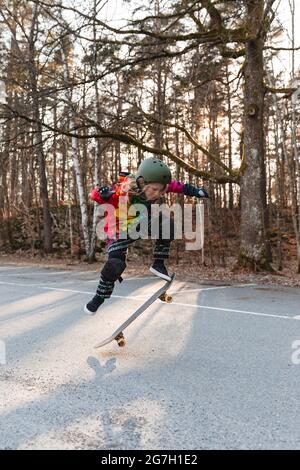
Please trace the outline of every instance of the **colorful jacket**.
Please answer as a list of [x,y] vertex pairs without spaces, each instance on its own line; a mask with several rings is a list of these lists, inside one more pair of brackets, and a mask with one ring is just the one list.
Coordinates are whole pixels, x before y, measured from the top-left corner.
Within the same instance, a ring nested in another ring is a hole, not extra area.
[[[119,235],[120,230],[125,230],[133,224],[137,224],[140,220],[140,216],[127,215],[127,226],[120,227],[119,214],[119,200],[121,196],[127,197],[127,211],[131,205],[137,203],[145,205],[147,208],[156,201],[146,201],[136,194],[131,194],[130,189],[130,183],[135,181],[134,175],[129,175],[125,177],[119,177],[119,182],[111,187],[95,187],[90,194],[90,199],[101,205],[102,204],[109,204],[115,207],[115,213],[114,217],[107,216],[107,221],[104,227],[104,231],[108,238],[114,238]],[[166,193],[174,193],[179,194],[181,193],[191,195],[187,190],[194,187],[174,180],[169,183],[166,190]]]

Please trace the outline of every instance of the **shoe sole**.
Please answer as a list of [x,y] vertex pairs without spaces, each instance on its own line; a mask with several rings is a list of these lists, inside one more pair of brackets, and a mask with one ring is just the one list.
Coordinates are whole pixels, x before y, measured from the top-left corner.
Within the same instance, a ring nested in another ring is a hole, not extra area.
[[163,274],[160,272],[156,270],[152,267],[150,267],[150,272],[151,272],[158,277],[159,277],[165,280],[170,281],[171,281],[171,277]]
[[92,312],[89,310],[88,310],[86,305],[85,304],[84,311],[87,315],[92,316],[96,314],[98,309],[94,312]]

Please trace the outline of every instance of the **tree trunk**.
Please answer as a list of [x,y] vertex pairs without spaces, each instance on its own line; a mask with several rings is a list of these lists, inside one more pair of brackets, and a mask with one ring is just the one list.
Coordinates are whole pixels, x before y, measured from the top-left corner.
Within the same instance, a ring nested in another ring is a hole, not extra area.
[[[84,189],[82,179],[82,175],[79,158],[78,151],[78,141],[76,137],[71,137],[71,153],[74,173],[75,177],[79,200],[81,215],[81,222],[86,256],[88,257],[90,252],[90,241],[88,221],[88,213],[87,204],[85,198]],[[66,83],[70,85],[71,81],[68,60],[68,52],[66,48],[62,47],[62,52],[64,72],[64,78]],[[75,113],[73,108],[72,97],[72,89],[66,93],[70,104],[70,121],[69,125],[72,130],[75,126]]]
[[256,270],[263,269],[272,270],[266,254],[265,231],[263,194],[265,190],[264,161],[264,141],[263,118],[264,91],[263,78],[263,39],[258,33],[262,21],[264,4],[263,0],[247,0],[247,6],[249,27],[248,25],[249,38],[245,45],[246,52],[245,63],[244,124],[244,147],[246,162],[246,168],[241,179],[241,244],[239,256],[239,265]]
[[[58,204],[57,183],[57,137],[56,133],[54,133],[53,138],[53,168],[52,185],[53,187],[52,192],[52,196],[53,204],[56,205]],[[57,126],[57,106],[56,95],[55,98],[53,113],[53,122],[55,129]]]
[[[300,274],[300,159],[297,144],[297,121],[296,116],[295,103],[292,99],[292,103],[291,136],[291,141],[293,153],[293,157],[295,164],[296,176],[295,174],[296,197],[295,212],[296,212],[293,216],[297,246],[297,273]],[[295,43],[295,0],[290,1],[290,8],[292,20],[292,80],[296,79],[295,78],[295,49],[294,51]]]
[[35,57],[36,53],[35,48],[36,34],[36,30],[38,26],[38,5],[35,3],[30,35],[30,41],[29,45],[30,55],[30,71],[32,95],[33,117],[36,124],[36,128],[35,145],[39,171],[40,197],[42,202],[43,214],[43,240],[44,244],[43,248],[46,253],[50,253],[52,249],[51,217],[50,210],[47,181],[45,163],[42,135],[42,126],[40,120],[39,100],[38,93],[38,73],[35,62]]
[[[231,95],[230,83],[229,79],[228,64],[226,66],[226,75],[227,85],[226,83],[227,100],[228,132],[228,165],[231,170],[232,168],[232,116]],[[229,209],[233,211],[233,184],[229,182]]]

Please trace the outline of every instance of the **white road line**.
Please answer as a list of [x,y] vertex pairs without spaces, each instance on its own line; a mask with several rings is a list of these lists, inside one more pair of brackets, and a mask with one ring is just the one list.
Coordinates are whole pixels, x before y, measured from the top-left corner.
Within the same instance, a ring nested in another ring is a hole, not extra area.
[[192,292],[204,291],[221,289],[225,289],[237,287],[245,287],[254,286],[258,284],[252,284],[248,283],[250,284],[239,284],[223,286],[218,286],[205,288],[189,289],[184,289],[177,291],[171,291],[170,289],[170,294],[179,294],[187,292],[189,293]]
[[[40,284],[32,284],[12,283],[8,282],[0,281],[0,285],[11,285],[25,287],[36,287],[45,290],[61,291],[66,292],[82,294],[95,295],[95,291],[83,291],[70,289],[58,288],[54,287],[44,286]],[[129,299],[138,300],[142,300],[149,297],[150,293],[149,295],[137,296],[129,296],[113,295],[110,297]]]
[[192,304],[187,304],[175,302],[173,302],[165,305],[174,305],[190,307],[214,310],[221,311],[239,313],[243,313],[249,315],[262,316],[269,317],[286,319],[291,320],[295,320],[293,319],[299,320],[300,318],[295,317],[291,316],[287,316],[271,314],[268,314],[260,312],[247,311],[243,310],[229,309],[218,307],[214,307],[202,305]]
[[[170,306],[175,305],[187,307],[191,307],[199,309],[204,309],[220,311],[238,313],[242,313],[248,315],[268,317],[274,318],[278,318],[290,320],[300,320],[300,316],[287,316],[271,314],[265,314],[267,313],[248,311],[242,310],[230,309],[218,307],[214,307],[202,305],[181,303],[177,302],[170,303],[165,303],[166,307],[168,305]],[[44,290],[49,290],[69,292],[74,293],[94,295],[94,292],[81,291],[68,289],[52,288],[47,286],[43,286],[38,284],[30,284],[12,283],[1,281],[0,280],[0,284],[7,285],[14,285],[28,287],[37,287]],[[119,298],[135,300],[143,300],[146,296],[128,296],[112,295],[113,298]]]
[[[98,272],[96,271],[83,271],[79,272],[77,271],[73,271],[69,270],[71,271],[53,271],[55,272],[49,271],[41,271],[24,273],[19,273],[19,274],[24,275],[24,274],[29,275],[33,274],[34,275],[42,275],[40,274],[47,275],[68,274],[76,275],[87,274],[93,274]],[[14,275],[18,275],[18,272],[17,274],[8,274],[12,276]],[[3,276],[7,274],[5,273],[1,274]]]
[[[26,273],[23,272],[14,274],[12,273],[4,273],[0,272],[0,276],[13,276],[22,275],[22,276],[26,275],[30,276],[31,275],[39,275],[37,276],[44,275],[59,275],[63,274],[76,275],[88,274],[92,273],[93,274],[98,272],[96,271],[71,271],[73,270],[67,271],[61,271],[57,270],[59,271],[38,271],[34,272],[30,271]],[[4,270],[7,269],[20,269],[18,268],[6,268],[0,267],[0,269]]]
[[[143,277],[145,278],[139,277],[134,277],[130,278],[123,278],[123,281],[140,280],[148,279],[155,280],[159,280],[159,278],[149,277]],[[84,280],[84,282],[99,282],[99,278],[92,280]]]
[[[0,285],[9,285],[25,287],[38,287],[46,289],[48,289],[52,290],[52,288],[47,286],[43,286],[40,284],[34,284],[24,283],[8,282],[0,281]],[[59,288],[55,288],[55,290],[60,290]]]
[[25,276],[25,275],[30,277],[32,275],[39,275],[37,276],[44,275],[49,275],[66,274],[71,272],[69,271],[66,271],[62,272],[36,272],[20,273],[12,274],[4,273],[0,273],[0,276],[5,276],[15,277],[19,275],[21,276]]
[[[237,287],[244,287],[255,286],[259,284],[250,283],[248,284],[239,284],[223,286],[219,286],[204,288],[190,289],[174,290],[176,291],[170,290],[169,293],[173,295],[176,294],[183,294],[187,292],[189,293],[191,292],[208,291],[210,290],[225,289]],[[149,279],[154,280],[158,280],[158,278],[156,279],[152,277],[148,277],[146,278],[125,278],[123,279],[124,281],[137,280]],[[94,280],[88,280],[83,282],[90,282],[88,283],[94,282],[98,282],[98,278]]]
[[90,271],[75,271],[69,270],[71,271],[67,271],[67,273],[76,275],[79,274],[77,275],[86,274],[94,274],[98,273],[98,270],[92,271],[94,270]]
[[157,280],[160,278],[156,277],[156,278],[152,276],[150,277],[138,277],[124,278],[124,281],[137,280]]
[[[74,290],[69,289],[55,288],[45,287],[41,286],[40,288],[43,289],[48,290],[46,289],[57,291],[63,291],[67,292],[84,294],[95,295],[95,292],[91,292]],[[114,294],[110,297],[115,298],[131,299],[136,300],[145,300],[143,299],[150,297],[148,296],[142,295],[144,296],[126,296],[116,295]]]
[[24,267],[20,266],[14,267],[0,266],[0,271],[1,269],[5,270],[9,269],[10,270],[19,269],[23,269],[30,268],[30,266],[22,266]]

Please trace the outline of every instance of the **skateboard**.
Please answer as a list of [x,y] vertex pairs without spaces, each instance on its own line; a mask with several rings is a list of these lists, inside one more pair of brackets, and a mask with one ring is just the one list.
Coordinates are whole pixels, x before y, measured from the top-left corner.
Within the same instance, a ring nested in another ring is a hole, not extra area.
[[155,300],[160,299],[160,300],[168,303],[172,302],[172,297],[166,293],[170,287],[175,277],[175,274],[173,274],[170,281],[166,281],[162,287],[161,287],[146,301],[121,325],[118,328],[112,335],[101,342],[95,346],[96,349],[104,346],[108,344],[114,340],[116,340],[119,347],[125,347],[126,341],[123,332],[128,326],[148,308]]

